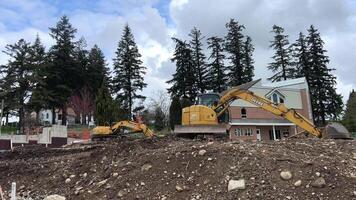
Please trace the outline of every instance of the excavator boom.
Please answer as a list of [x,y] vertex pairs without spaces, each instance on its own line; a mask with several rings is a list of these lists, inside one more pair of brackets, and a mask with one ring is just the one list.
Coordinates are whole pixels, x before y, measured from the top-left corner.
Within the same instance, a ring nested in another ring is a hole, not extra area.
[[116,136],[119,132],[121,128],[127,128],[132,130],[132,132],[143,132],[146,137],[151,138],[155,136],[154,132],[145,125],[146,124],[131,121],[123,120],[125,121],[120,121],[116,123],[112,126],[98,126],[93,129],[92,138],[93,139],[95,140],[96,139],[106,138]]

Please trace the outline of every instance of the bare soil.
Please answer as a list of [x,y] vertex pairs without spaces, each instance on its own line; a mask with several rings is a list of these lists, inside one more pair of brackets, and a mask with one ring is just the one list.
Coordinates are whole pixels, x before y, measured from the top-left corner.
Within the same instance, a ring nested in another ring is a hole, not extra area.
[[[64,196],[68,199],[167,199],[300,199],[356,199],[356,141],[309,139],[293,139],[271,142],[263,142],[199,141],[170,138],[161,138],[156,140],[140,139],[122,139],[114,141],[93,143],[84,145],[74,145],[59,149],[50,149],[32,146],[16,149],[11,152],[0,153],[0,183],[7,196],[12,182],[16,182],[20,199],[42,199],[49,195],[56,194]],[[246,184],[246,189],[228,191],[228,184],[230,180],[239,180],[243,178]],[[286,170],[292,172],[292,179],[283,181],[279,173]],[[314,181],[323,177],[326,183],[315,187]],[[298,180],[302,180],[300,186],[294,185]]]

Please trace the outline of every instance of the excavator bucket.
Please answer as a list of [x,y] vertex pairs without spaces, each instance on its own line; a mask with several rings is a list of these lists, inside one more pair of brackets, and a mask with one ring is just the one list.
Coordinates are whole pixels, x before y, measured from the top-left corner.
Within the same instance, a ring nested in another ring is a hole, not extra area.
[[328,139],[352,139],[351,134],[342,124],[334,122],[331,122],[327,124],[323,130],[322,135],[323,138]]

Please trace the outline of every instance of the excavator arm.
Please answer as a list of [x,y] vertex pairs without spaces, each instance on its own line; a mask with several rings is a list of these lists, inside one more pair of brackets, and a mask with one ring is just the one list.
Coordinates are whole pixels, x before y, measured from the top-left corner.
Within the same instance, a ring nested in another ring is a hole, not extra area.
[[154,135],[153,131],[150,129],[144,124],[131,121],[130,121],[124,120],[126,121],[120,121],[115,124],[111,127],[111,129],[113,133],[117,131],[121,128],[123,127],[128,128],[132,130],[134,131],[132,132],[143,132],[148,138],[152,138]]
[[124,120],[126,121],[120,121],[116,123],[112,126],[98,126],[93,129],[92,139],[95,138],[99,139],[102,138],[112,137],[113,136],[120,131],[120,129],[124,127],[127,128],[131,129],[134,132],[143,132],[148,138],[152,138],[154,136],[154,132],[145,125],[146,124],[130,121]]
[[251,86],[255,84],[258,80],[257,80],[226,91],[220,99],[217,105],[213,106],[213,108],[216,112],[218,117],[223,114],[233,101],[237,99],[241,99],[246,101],[262,109],[288,120],[309,133],[317,137],[322,137],[322,133],[319,129],[314,126],[312,122],[297,112],[293,109],[287,108],[284,104],[280,103],[281,104],[275,104],[269,100],[263,97],[259,96],[248,90]]

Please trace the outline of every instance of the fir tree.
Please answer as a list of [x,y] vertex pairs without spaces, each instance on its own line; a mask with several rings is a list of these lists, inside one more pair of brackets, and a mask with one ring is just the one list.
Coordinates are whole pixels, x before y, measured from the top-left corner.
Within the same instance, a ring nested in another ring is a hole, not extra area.
[[98,91],[98,93],[95,100],[95,105],[96,109],[95,110],[95,121],[96,125],[109,125],[113,123],[115,119],[115,113],[118,109],[118,108],[115,104],[110,93],[107,83],[104,81]]
[[109,80],[108,69],[106,66],[105,58],[103,53],[100,48],[96,45],[94,45],[94,46],[90,51],[88,57],[87,73],[87,79],[88,85],[90,89],[94,96],[96,96],[100,87],[105,79],[107,81]]
[[190,44],[195,73],[196,73],[196,83],[197,89],[200,93],[204,93],[207,88],[207,67],[205,61],[206,58],[203,52],[202,47],[202,40],[206,37],[203,37],[200,31],[195,27],[194,27],[189,35],[191,38]]
[[13,105],[17,112],[19,117],[20,132],[24,134],[24,122],[26,107],[26,103],[30,96],[34,80],[33,71],[33,67],[31,64],[31,45],[23,39],[20,39],[18,42],[12,45],[7,45],[4,53],[8,55],[10,58],[7,65],[3,66],[2,73],[7,74],[3,81],[7,91],[6,96],[10,99],[15,102]]
[[330,73],[335,69],[332,69],[327,66],[329,62],[329,58],[325,55],[326,51],[323,46],[324,42],[322,40],[318,31],[312,25],[308,30],[307,44],[308,48],[308,69],[310,70],[308,73],[310,77],[308,83],[310,88],[312,108],[313,109],[314,121],[317,125],[325,125],[327,119],[333,119],[337,117],[341,112],[342,108],[342,99],[341,95],[337,94],[335,90],[336,81],[336,77]]
[[242,32],[245,28],[244,26],[239,24],[238,22],[233,19],[229,19],[231,20],[226,24],[226,28],[228,29],[228,32],[225,38],[225,49],[228,54],[228,58],[230,62],[230,66],[229,64],[228,69],[229,70],[227,74],[228,82],[229,80],[228,85],[233,87],[244,83],[244,79],[245,75],[244,72],[243,59],[244,55],[243,40],[244,36]]
[[173,75],[173,78],[166,82],[173,85],[168,89],[168,93],[170,93],[172,97],[175,96],[179,97],[183,97],[189,98],[192,102],[195,98],[197,93],[195,77],[194,65],[192,57],[192,52],[187,43],[176,38],[172,38],[175,43],[176,43],[175,50],[173,57],[171,61],[176,63],[176,71]]
[[[79,76],[80,74],[80,70],[77,66],[75,58],[75,49],[76,45],[74,41],[76,30],[70,23],[68,17],[63,16],[56,25],[55,27],[50,28],[50,36],[54,39],[56,43],[51,48],[49,52],[49,61],[50,65],[48,69],[46,84],[49,87],[45,89],[49,92],[49,104],[52,109],[52,113],[54,114],[55,108],[61,108],[62,112],[62,124],[66,126],[66,105],[69,98],[73,91],[73,87],[75,89],[81,80]],[[55,115],[52,115],[52,123],[55,123]]]
[[113,84],[114,92],[116,93],[118,102],[121,102],[122,107],[127,113],[127,118],[130,119],[132,118],[133,104],[135,99],[145,99],[145,97],[137,93],[142,90],[147,85],[144,81],[144,77],[146,67],[142,66],[142,62],[140,59],[141,55],[138,50],[138,48],[134,40],[134,37],[128,25],[127,24],[124,28],[123,34],[118,46],[116,53],[116,57],[114,60],[114,71]]
[[243,75],[242,80],[244,83],[252,81],[254,74],[254,65],[253,54],[254,48],[251,42],[252,42],[251,38],[248,36],[247,36],[243,46],[244,52],[244,54],[242,62],[244,67],[243,70]]
[[226,90],[226,85],[227,79],[225,74],[226,68],[224,65],[225,54],[224,56],[222,44],[223,44],[223,39],[215,36],[213,37],[208,38],[208,47],[211,51],[211,53],[208,60],[212,60],[209,64],[208,78],[209,82],[209,89],[211,89],[215,92],[219,93],[225,90]]
[[171,130],[174,130],[174,126],[176,125],[180,125],[181,124],[182,110],[182,109],[179,97],[175,96],[173,96],[172,101],[170,105],[169,112],[169,123]]
[[72,89],[74,93],[77,93],[84,88],[89,87],[92,80],[89,80],[89,73],[91,73],[88,69],[89,57],[88,59],[89,53],[87,49],[86,50],[87,45],[86,41],[84,37],[82,37],[75,43],[74,54],[74,58],[76,65],[76,69],[77,69],[79,73],[77,77],[78,81],[77,79],[76,85]]
[[42,43],[38,35],[37,35],[36,39],[34,43],[31,47],[30,60],[31,58],[31,65],[33,69],[33,76],[34,84],[33,82],[32,94],[29,103],[29,107],[36,112],[36,122],[39,123],[39,114],[40,110],[44,108],[48,108],[48,103],[47,105],[48,99],[47,100],[48,92],[49,91],[46,91],[45,79],[47,76],[46,71],[48,63],[47,60],[47,55],[45,51],[45,48]]
[[272,58],[274,61],[268,65],[268,69],[275,73],[271,78],[267,78],[273,82],[277,81],[286,80],[292,78],[294,73],[290,60],[291,60],[288,37],[289,36],[284,34],[284,29],[279,26],[275,25],[274,24],[272,32],[276,35],[274,35],[274,39],[271,43],[270,47],[274,49],[275,50],[275,54]]
[[346,128],[351,132],[356,132],[356,92],[353,90],[352,90],[349,96],[349,98],[346,104],[346,107],[345,114],[343,117],[343,121],[342,121]]
[[298,38],[294,44],[292,44],[293,56],[294,61],[293,64],[296,71],[294,75],[296,77],[305,77],[309,84],[310,81],[310,78],[309,73],[311,73],[311,70],[309,66],[310,65],[308,55],[307,43],[305,36],[301,31]]

